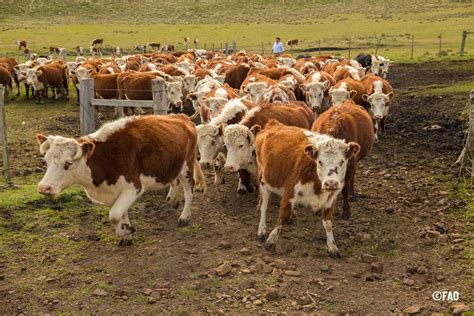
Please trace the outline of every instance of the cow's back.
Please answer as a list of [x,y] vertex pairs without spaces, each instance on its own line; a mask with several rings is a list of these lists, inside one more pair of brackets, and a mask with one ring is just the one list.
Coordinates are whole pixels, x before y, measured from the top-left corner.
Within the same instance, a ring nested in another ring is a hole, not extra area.
[[244,119],[243,124],[250,128],[257,124],[264,128],[267,122],[274,119],[287,126],[295,126],[308,129],[310,128],[313,121],[313,113],[303,102],[296,102],[295,103],[285,104],[268,104],[262,105],[258,111],[256,111],[246,119]]
[[360,151],[357,159],[360,160],[367,156],[370,152],[373,146],[374,138],[374,129],[371,117],[364,108],[356,104],[351,100],[347,100],[339,106],[332,107],[320,115],[313,124],[311,130],[320,133],[327,134],[336,138],[343,139],[347,142],[357,142],[360,146]]

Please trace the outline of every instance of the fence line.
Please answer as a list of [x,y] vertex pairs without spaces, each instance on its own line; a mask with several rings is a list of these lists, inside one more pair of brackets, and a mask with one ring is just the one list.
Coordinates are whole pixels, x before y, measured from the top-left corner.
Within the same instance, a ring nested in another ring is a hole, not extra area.
[[3,173],[4,181],[6,186],[11,186],[12,184],[10,171],[9,156],[7,137],[7,132],[5,114],[5,99],[6,97],[4,93],[6,88],[2,85],[0,85],[0,137],[2,144],[2,151]]
[[117,108],[118,116],[123,117],[123,107],[142,108],[152,108],[155,115],[166,115],[168,107],[167,103],[165,83],[164,79],[158,77],[152,80],[152,100],[128,100],[106,99],[100,99],[94,98],[94,79],[84,79],[80,81],[80,131],[81,135],[86,135],[92,133],[96,130],[95,111],[95,106],[104,106]]

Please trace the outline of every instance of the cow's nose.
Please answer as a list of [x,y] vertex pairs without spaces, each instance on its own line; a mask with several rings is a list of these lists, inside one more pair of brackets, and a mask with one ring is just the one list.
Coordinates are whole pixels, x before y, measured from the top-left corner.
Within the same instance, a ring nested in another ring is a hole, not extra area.
[[324,185],[324,189],[329,190],[337,190],[338,188],[338,181],[332,180],[328,180],[326,181],[325,181]]
[[236,172],[237,170],[234,166],[230,165],[231,166],[225,166],[224,168],[225,172]]
[[212,166],[211,165],[209,162],[201,162],[202,167],[208,169]]
[[376,120],[381,120],[382,118],[382,116],[380,115],[375,115],[374,118]]
[[48,196],[52,195],[52,191],[53,191],[51,186],[45,185],[39,185],[38,188],[38,192],[41,194]]

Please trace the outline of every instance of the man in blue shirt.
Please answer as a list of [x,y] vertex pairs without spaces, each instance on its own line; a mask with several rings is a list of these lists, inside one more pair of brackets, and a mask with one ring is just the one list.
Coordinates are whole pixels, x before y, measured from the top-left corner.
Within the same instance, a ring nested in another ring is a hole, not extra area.
[[281,42],[279,37],[276,37],[276,40],[272,47],[272,53],[276,55],[277,56],[284,52],[284,47],[282,42]]

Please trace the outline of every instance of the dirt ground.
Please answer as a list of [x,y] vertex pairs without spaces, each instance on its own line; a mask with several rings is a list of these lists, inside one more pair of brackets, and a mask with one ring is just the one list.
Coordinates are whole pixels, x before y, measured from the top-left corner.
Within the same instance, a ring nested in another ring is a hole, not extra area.
[[[178,228],[176,224],[182,204],[177,211],[164,203],[164,193],[147,194],[130,209],[130,218],[137,231],[133,247],[120,248],[108,221],[107,208],[93,206],[83,194],[75,191],[55,200],[42,198],[23,206],[1,210],[0,215],[7,220],[14,217],[16,212],[30,212],[31,218],[17,224],[4,225],[3,230],[11,238],[2,240],[4,253],[0,253],[0,314],[81,313],[108,314],[173,313],[177,314],[198,313],[343,313],[384,314],[408,311],[425,313],[450,312],[455,303],[473,304],[472,251],[472,217],[466,217],[467,203],[464,184],[457,179],[458,168],[453,165],[462,148],[465,125],[459,115],[467,103],[467,94],[432,96],[417,96],[429,86],[472,80],[474,74],[465,63],[432,63],[413,65],[395,64],[389,78],[397,93],[387,124],[387,133],[366,160],[359,165],[355,190],[362,195],[352,205],[352,218],[347,222],[336,216],[334,229],[335,239],[343,258],[337,261],[328,256],[325,236],[320,217],[301,207],[296,209],[293,223],[285,227],[275,253],[268,253],[257,239],[258,214],[256,193],[237,198],[235,175],[226,175],[226,185],[213,185],[211,172],[207,173],[208,193],[195,193],[192,222],[185,228]],[[43,167],[29,134],[27,142],[13,141],[13,161],[18,179],[38,180]],[[35,123],[39,131],[74,136],[78,131],[77,109],[70,107],[63,115]],[[433,300],[431,293],[442,290],[460,292],[459,302]],[[278,199],[274,198],[268,216],[268,230],[275,224]],[[44,211],[51,218],[40,221],[37,216]],[[436,129],[424,129],[437,124]]]

